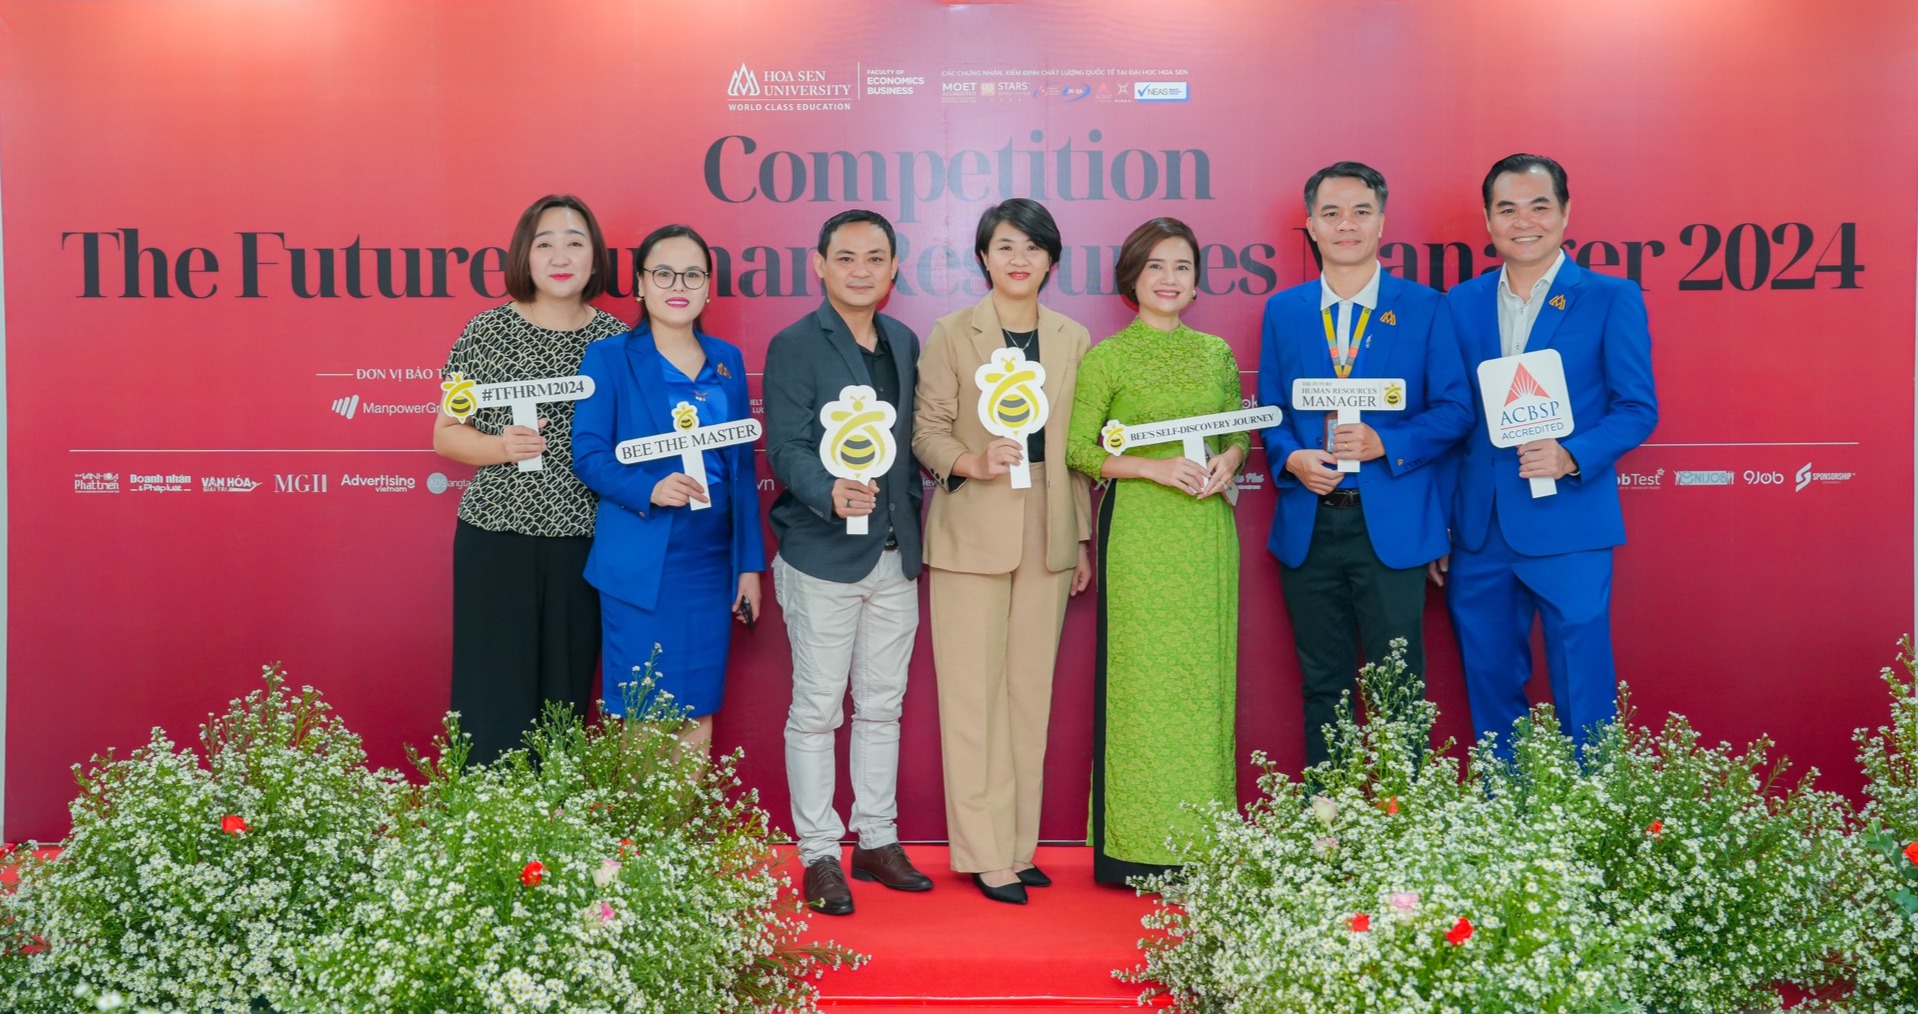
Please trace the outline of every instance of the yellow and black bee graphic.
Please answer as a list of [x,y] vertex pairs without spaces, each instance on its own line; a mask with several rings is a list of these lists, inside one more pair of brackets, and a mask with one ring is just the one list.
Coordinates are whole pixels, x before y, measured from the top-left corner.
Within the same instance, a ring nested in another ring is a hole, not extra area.
[[461,373],[455,372],[441,384],[443,392],[442,410],[448,415],[463,423],[477,410],[478,405],[473,392],[474,382],[463,377]]
[[1383,400],[1387,405],[1396,406],[1400,404],[1404,395],[1403,386],[1395,382],[1390,382],[1385,385],[1383,393]]
[[828,431],[822,445],[822,457],[832,475],[861,481],[886,471],[894,458],[890,430],[897,417],[893,406],[878,400],[870,386],[854,385],[842,390],[840,399],[824,406],[821,411],[821,421]]
[[671,412],[674,429],[678,431],[687,431],[698,427],[700,423],[696,408],[688,402],[680,401]]
[[1109,420],[1101,430],[1101,441],[1104,448],[1111,454],[1118,454],[1124,451],[1127,439],[1125,426],[1116,420]]
[[1038,430],[1045,424],[1050,410],[1043,391],[1045,375],[1042,365],[1027,360],[1019,349],[1007,348],[996,351],[991,360],[978,369],[975,379],[983,394],[980,405],[981,421],[990,432],[1016,439]]

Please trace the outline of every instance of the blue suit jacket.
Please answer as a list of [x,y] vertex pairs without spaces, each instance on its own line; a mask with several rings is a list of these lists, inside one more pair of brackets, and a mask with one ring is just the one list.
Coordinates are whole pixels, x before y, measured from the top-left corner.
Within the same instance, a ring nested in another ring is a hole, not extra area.
[[1502,273],[1494,270],[1454,287],[1447,295],[1472,385],[1475,425],[1459,455],[1453,522],[1455,542],[1469,551],[1483,548],[1494,511],[1507,544],[1520,554],[1541,556],[1613,547],[1626,542],[1614,465],[1618,458],[1647,439],[1658,421],[1646,308],[1637,284],[1582,269],[1568,258],[1562,265],[1532,328],[1525,350],[1556,349],[1563,360],[1576,429],[1560,442],[1575,458],[1580,474],[1558,479],[1556,495],[1534,499],[1519,472],[1516,448],[1494,448],[1490,442],[1476,375],[1477,364],[1502,354],[1496,301]]
[[[620,463],[613,450],[620,441],[670,432],[673,428],[657,348],[646,323],[639,329],[589,344],[579,371],[595,380],[595,394],[577,403],[572,434],[574,473],[599,496],[594,543],[584,575],[601,592],[648,610],[656,607],[667,545],[678,518],[685,516],[689,508],[656,506],[649,500],[655,483],[680,469],[677,456],[629,465]],[[731,561],[734,575],[765,569],[763,537],[758,513],[756,455],[754,444],[737,444],[719,449],[726,459],[732,519]],[[696,335],[708,360],[720,367],[722,387],[734,420],[748,417],[750,404],[742,353],[734,345],[701,333]]]
[[[1370,317],[1353,377],[1404,378],[1407,383],[1405,410],[1365,413],[1361,420],[1378,432],[1386,456],[1363,464],[1356,476],[1371,544],[1382,562],[1396,570],[1419,566],[1447,553],[1445,509],[1433,467],[1468,430],[1472,420],[1469,388],[1448,311],[1437,291],[1386,274],[1380,278],[1379,302]],[[1324,334],[1320,282],[1316,279],[1270,296],[1264,311],[1258,387],[1260,403],[1283,406],[1284,422],[1261,432],[1278,496],[1268,548],[1288,567],[1300,566],[1309,550],[1319,499],[1283,466],[1292,451],[1323,446],[1325,413],[1290,409],[1291,390],[1294,379],[1336,377]]]

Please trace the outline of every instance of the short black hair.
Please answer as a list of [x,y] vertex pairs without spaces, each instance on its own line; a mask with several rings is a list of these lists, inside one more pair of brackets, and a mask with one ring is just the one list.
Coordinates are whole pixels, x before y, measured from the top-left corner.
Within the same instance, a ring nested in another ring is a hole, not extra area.
[[644,274],[646,260],[652,249],[662,241],[672,238],[689,238],[698,245],[704,255],[707,273],[711,274],[714,269],[714,259],[709,245],[698,232],[689,226],[681,224],[669,224],[658,228],[649,233],[641,242],[636,250],[635,271]]
[[1136,284],[1146,265],[1154,248],[1162,241],[1175,238],[1185,241],[1193,252],[1195,292],[1203,277],[1203,258],[1195,233],[1187,224],[1180,220],[1168,217],[1157,217],[1142,224],[1131,232],[1123,243],[1115,266],[1114,279],[1119,294],[1134,306],[1138,305]]
[[[1001,224],[1007,224],[1023,233],[1047,253],[1051,264],[1058,265],[1062,252],[1062,239],[1054,218],[1043,204],[1028,198],[1012,198],[988,208],[982,214],[975,234],[975,257],[985,275],[988,287],[993,286],[990,273],[984,271],[986,255],[997,227]],[[1049,271],[1041,280],[1041,289],[1050,281]]]
[[891,223],[880,213],[867,209],[851,209],[832,216],[822,225],[817,242],[817,252],[822,256],[826,255],[833,234],[842,227],[850,224],[867,223],[878,226],[884,233],[888,241],[890,253],[896,257],[897,253],[896,233]]
[[595,216],[580,198],[567,194],[549,194],[535,201],[525,209],[514,229],[504,262],[504,280],[510,297],[519,303],[531,303],[537,296],[537,287],[531,274],[530,257],[539,219],[547,210],[564,207],[578,214],[586,226],[591,252],[588,278],[579,298],[586,303],[604,293],[611,268],[611,258]]
[[1338,161],[1317,171],[1307,181],[1304,187],[1304,202],[1309,215],[1315,213],[1317,194],[1320,186],[1325,180],[1333,178],[1350,178],[1359,180],[1372,190],[1379,205],[1378,210],[1383,213],[1387,200],[1388,190],[1385,178],[1380,172],[1365,164],[1354,161]]
[[1554,160],[1546,156],[1524,153],[1515,153],[1497,161],[1487,173],[1482,184],[1482,198],[1484,208],[1488,213],[1491,209],[1493,187],[1499,177],[1508,173],[1525,173],[1537,168],[1543,168],[1551,177],[1555,195],[1561,208],[1569,204],[1569,190],[1567,174],[1562,166]]

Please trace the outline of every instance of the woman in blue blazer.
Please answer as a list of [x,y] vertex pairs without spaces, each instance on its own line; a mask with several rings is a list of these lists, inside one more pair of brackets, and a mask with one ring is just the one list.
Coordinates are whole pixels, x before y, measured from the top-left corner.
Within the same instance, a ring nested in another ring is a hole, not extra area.
[[648,234],[637,251],[641,319],[634,330],[590,345],[580,370],[595,381],[595,394],[578,403],[572,431],[575,473],[599,496],[595,541],[584,576],[602,595],[602,694],[607,715],[625,715],[627,691],[658,645],[655,689],[667,692],[690,721],[681,736],[689,743],[711,744],[712,717],[722,703],[732,617],[750,623],[759,613],[764,552],[757,502],[756,451],[750,442],[704,451],[705,485],[682,472],[678,456],[626,465],[614,455],[618,442],[673,431],[676,411],[694,410],[702,427],[743,419],[751,412],[742,354],[736,346],[698,331],[697,322],[711,293],[712,255],[704,240],[686,225],[668,225]]

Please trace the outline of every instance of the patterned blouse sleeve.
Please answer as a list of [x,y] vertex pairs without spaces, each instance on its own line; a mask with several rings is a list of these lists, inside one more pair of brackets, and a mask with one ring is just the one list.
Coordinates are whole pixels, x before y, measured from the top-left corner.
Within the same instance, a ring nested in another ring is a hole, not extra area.
[[1096,481],[1100,480],[1103,463],[1108,455],[1100,443],[1100,432],[1107,420],[1114,393],[1107,362],[1111,357],[1096,345],[1086,355],[1080,364],[1068,433],[1067,458],[1069,466]]
[[[1243,404],[1243,389],[1235,357],[1229,345],[1221,339],[1217,339],[1217,359],[1218,379],[1221,394],[1219,411],[1226,412],[1239,410]],[[1249,452],[1251,431],[1239,430],[1230,432],[1219,438],[1218,450],[1222,452],[1229,447],[1237,447],[1241,453],[1239,469],[1243,471]]]

